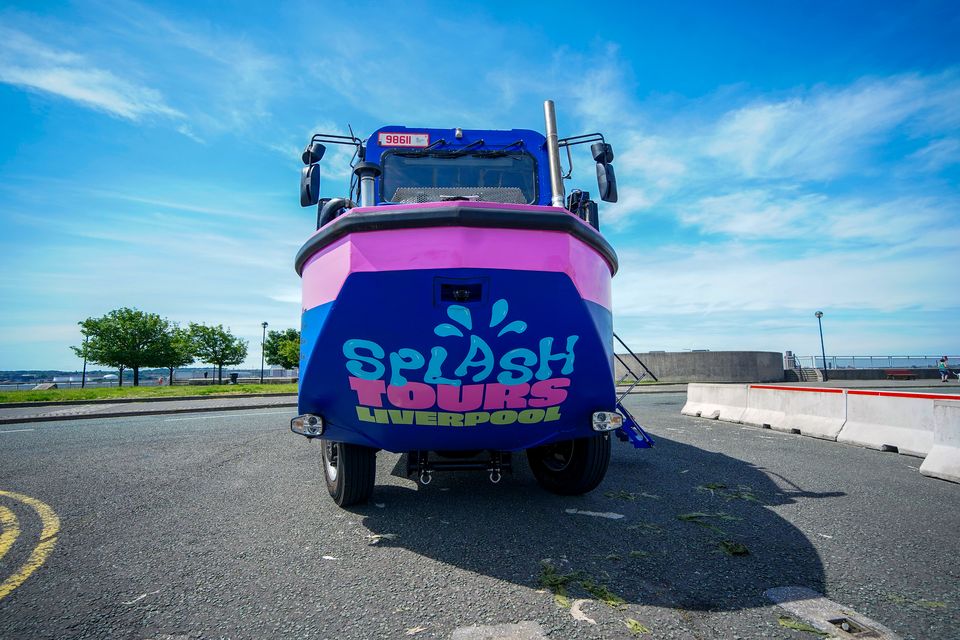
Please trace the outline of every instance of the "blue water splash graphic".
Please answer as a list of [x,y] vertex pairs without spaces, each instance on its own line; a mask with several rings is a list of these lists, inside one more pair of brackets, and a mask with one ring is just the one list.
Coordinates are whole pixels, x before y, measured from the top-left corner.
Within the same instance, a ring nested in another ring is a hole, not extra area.
[[468,330],[472,330],[472,319],[470,310],[468,308],[458,305],[452,305],[447,309],[447,313],[450,318],[460,324]]
[[492,306],[491,318],[489,326],[492,328],[500,324],[506,317],[508,310],[508,303],[506,299],[499,299]]
[[[459,305],[452,305],[446,309],[448,317],[469,331],[472,331],[472,315],[469,308]],[[505,320],[509,310],[509,302],[505,299],[498,299],[492,306],[491,312],[490,327],[493,328],[499,325]],[[515,320],[502,327],[496,337],[502,337],[508,333],[522,334],[527,330],[528,326],[526,322],[519,320]],[[465,337],[463,332],[455,325],[448,323],[442,323],[434,328],[434,333],[439,336],[444,337],[454,336]],[[475,336],[471,336],[471,340],[480,339]]]
[[442,323],[435,327],[434,332],[437,335],[441,337],[456,336],[463,337],[464,335],[459,328],[448,323]]
[[527,325],[524,321],[516,320],[518,321],[513,321],[508,324],[501,329],[498,334],[498,337],[502,337],[504,334],[512,332],[514,333],[521,334],[526,331]]

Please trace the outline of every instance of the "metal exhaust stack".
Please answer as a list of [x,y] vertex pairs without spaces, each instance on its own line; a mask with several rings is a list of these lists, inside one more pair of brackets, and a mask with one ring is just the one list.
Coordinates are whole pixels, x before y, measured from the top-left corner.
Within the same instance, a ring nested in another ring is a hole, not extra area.
[[380,168],[376,163],[368,162],[361,162],[355,167],[354,172],[359,177],[360,187],[360,207],[367,207],[376,205],[375,186],[375,179],[380,176],[382,172]]
[[564,188],[561,170],[555,109],[554,102],[547,99],[544,104],[545,127],[551,186],[551,205],[557,207],[564,207]]

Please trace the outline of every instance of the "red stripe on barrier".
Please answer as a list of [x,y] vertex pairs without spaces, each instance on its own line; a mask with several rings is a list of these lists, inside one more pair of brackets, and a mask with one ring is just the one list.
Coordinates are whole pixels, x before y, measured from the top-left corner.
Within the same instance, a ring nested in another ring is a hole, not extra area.
[[956,395],[942,394],[911,393],[909,392],[890,392],[866,390],[847,390],[848,395],[862,395],[867,396],[890,397],[942,400],[953,400],[960,401],[960,396]]
[[844,389],[826,388],[818,388],[796,387],[783,386],[765,385],[749,385],[749,388],[754,389],[779,390],[788,391],[813,392],[822,393],[831,393],[835,394],[839,393],[843,393]]

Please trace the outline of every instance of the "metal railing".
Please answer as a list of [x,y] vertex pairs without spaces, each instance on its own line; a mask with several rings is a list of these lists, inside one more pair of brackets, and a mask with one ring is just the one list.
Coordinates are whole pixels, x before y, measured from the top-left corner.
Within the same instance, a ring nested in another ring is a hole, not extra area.
[[[793,356],[796,368],[837,369],[881,369],[899,368],[903,369],[920,368],[928,369],[937,367],[938,362],[942,355],[893,355],[827,356],[825,368],[823,356]],[[954,355],[947,355],[949,363],[954,367],[960,365],[960,356]]]
[[[13,391],[30,390],[34,389],[37,385],[51,382],[53,381],[34,381],[32,382],[0,383],[0,391]],[[93,382],[87,380],[85,388],[99,388],[114,387],[118,385],[117,381]],[[57,389],[81,388],[81,381],[56,381]],[[132,386],[132,382],[125,380],[125,386]]]

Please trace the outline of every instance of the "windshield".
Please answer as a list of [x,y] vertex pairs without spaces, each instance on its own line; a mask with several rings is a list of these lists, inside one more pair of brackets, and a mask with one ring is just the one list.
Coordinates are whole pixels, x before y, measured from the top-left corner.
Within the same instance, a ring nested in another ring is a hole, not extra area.
[[536,168],[534,158],[526,153],[487,152],[481,151],[471,155],[387,153],[382,160],[382,196],[384,200],[395,203],[416,203],[449,200],[476,200],[530,205],[536,201]]

